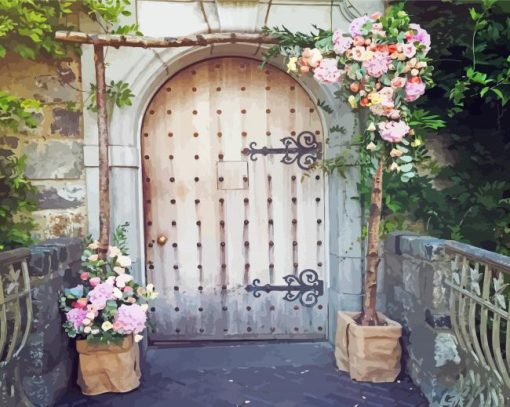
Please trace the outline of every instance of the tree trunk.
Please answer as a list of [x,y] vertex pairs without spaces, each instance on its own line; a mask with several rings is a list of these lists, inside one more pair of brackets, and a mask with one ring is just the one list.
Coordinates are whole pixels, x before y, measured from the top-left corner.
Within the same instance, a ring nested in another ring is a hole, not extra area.
[[94,57],[96,73],[96,88],[98,135],[99,163],[99,224],[100,228],[99,243],[100,241],[99,254],[104,259],[108,250],[109,242],[110,217],[109,184],[108,142],[108,130],[106,100],[105,66],[104,61],[104,51],[102,45],[94,45]]
[[371,195],[371,201],[368,231],[368,242],[364,288],[364,293],[363,310],[357,322],[364,326],[380,325],[376,310],[376,301],[377,279],[378,266],[380,262],[379,247],[380,238],[379,237],[379,229],[381,218],[384,158],[383,155],[379,161],[377,169],[373,179],[373,185]]

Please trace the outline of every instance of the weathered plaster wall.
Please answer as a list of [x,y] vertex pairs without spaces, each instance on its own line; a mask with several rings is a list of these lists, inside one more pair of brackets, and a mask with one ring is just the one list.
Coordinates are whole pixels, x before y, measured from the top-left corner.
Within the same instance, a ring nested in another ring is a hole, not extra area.
[[4,156],[14,154],[18,156],[27,155],[26,173],[38,190],[37,198],[39,209],[34,216],[39,226],[34,236],[39,239],[66,236],[83,236],[86,231],[85,185],[83,159],[82,101],[79,57],[73,57],[60,61],[29,61],[14,55],[8,55],[0,64],[0,88],[17,96],[36,99],[42,102],[42,110],[35,115],[40,125],[35,129],[21,129],[18,133],[8,132],[0,133],[0,154]]
[[455,337],[450,326],[448,293],[443,281],[450,271],[450,259],[445,255],[443,241],[439,239],[402,232],[391,233],[385,243],[384,250],[384,281],[382,293],[386,299],[386,314],[391,318],[401,323],[403,327],[404,368],[428,399],[432,406],[438,405],[444,392],[454,386],[462,367]]

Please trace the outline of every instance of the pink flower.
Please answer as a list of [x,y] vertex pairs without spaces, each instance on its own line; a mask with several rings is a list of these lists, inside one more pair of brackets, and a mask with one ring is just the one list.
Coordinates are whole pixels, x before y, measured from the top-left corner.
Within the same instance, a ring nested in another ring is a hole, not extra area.
[[400,119],[400,110],[394,110],[396,109],[389,111],[388,117],[394,120],[396,120]]
[[314,72],[314,77],[318,82],[323,83],[329,84],[333,83],[338,82],[342,74],[342,71],[338,69],[338,64],[336,59],[331,58],[327,58],[322,60]]
[[370,18],[373,20],[377,20],[381,18],[383,14],[382,12],[375,12],[371,14]]
[[356,46],[364,46],[365,44],[365,39],[361,36],[355,36],[352,41],[355,47]]
[[372,31],[381,31],[383,29],[383,25],[380,23],[374,23],[372,26]]
[[114,327],[117,327],[116,331],[122,334],[131,334],[133,333],[138,334],[144,330],[147,317],[146,314],[139,304],[134,304],[128,305],[124,304],[119,307],[119,308],[114,320]]
[[350,25],[349,27],[349,31],[353,37],[355,36],[362,35],[361,30],[362,27],[366,22],[371,21],[369,17],[365,15],[364,15],[353,20]]
[[367,70],[368,75],[378,78],[385,74],[388,70],[388,67],[391,62],[391,60],[387,53],[378,51],[373,53],[373,57],[368,60],[363,62],[363,67]]
[[338,55],[342,55],[347,49],[349,49],[352,44],[352,38],[349,36],[346,37],[344,32],[338,29],[334,31],[332,40],[334,45],[334,50]]
[[321,53],[317,48],[311,49],[309,48],[305,48],[302,53],[302,56],[300,60],[300,63],[305,66],[308,66],[313,68],[317,67],[320,62],[323,58]]
[[409,126],[403,121],[387,121],[385,122],[378,123],[379,133],[382,139],[389,142],[396,143],[400,142],[403,138],[410,130]]
[[92,287],[96,287],[101,281],[102,280],[98,277],[92,277],[91,279],[90,277],[89,283]]
[[400,88],[404,87],[407,81],[407,79],[402,77],[396,77],[391,80],[391,87],[397,89],[395,88]]
[[90,302],[99,310],[104,309],[108,300],[114,299],[113,292],[113,284],[109,283],[110,282],[106,282],[97,285],[94,289],[89,292],[88,297]]
[[416,48],[412,43],[410,44],[404,44],[402,48],[402,51],[407,58],[412,58],[416,53]]
[[133,288],[129,286],[125,286],[123,289],[123,292],[127,293],[131,293],[133,292]]
[[405,86],[405,95],[404,99],[408,102],[410,102],[414,101],[424,94],[425,90],[426,87],[424,83],[422,82],[417,83],[408,81]]
[[75,329],[77,329],[81,326],[83,321],[86,317],[87,311],[83,309],[79,308],[74,308],[72,309],[66,313],[66,320],[72,322]]
[[81,272],[80,275],[80,279],[85,281],[89,279],[90,275],[88,272]]
[[86,308],[87,304],[88,304],[88,300],[85,298],[79,298],[79,299],[73,302],[72,304],[72,308],[77,308],[82,309]]
[[431,43],[431,39],[430,36],[426,30],[421,28],[422,27],[418,24],[409,24],[410,28],[416,31],[416,33],[413,37],[413,41],[417,41],[421,43],[421,44],[425,46],[425,54],[429,53]]

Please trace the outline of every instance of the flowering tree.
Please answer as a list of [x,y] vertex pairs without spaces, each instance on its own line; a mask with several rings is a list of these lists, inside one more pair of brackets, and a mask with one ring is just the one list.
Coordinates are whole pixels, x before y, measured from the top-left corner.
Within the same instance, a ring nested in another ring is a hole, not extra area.
[[[282,54],[288,58],[288,71],[305,75],[312,75],[319,83],[339,87],[334,96],[348,103],[352,109],[365,109],[367,120],[359,140],[360,156],[359,161],[362,166],[362,178],[372,182],[370,212],[368,226],[368,246],[365,277],[363,310],[356,322],[362,325],[376,325],[380,324],[376,311],[376,293],[377,271],[380,260],[379,249],[379,231],[382,201],[382,175],[385,170],[399,174],[403,182],[407,182],[417,174],[415,164],[424,157],[423,135],[418,130],[437,125],[437,118],[419,109],[411,110],[411,104],[424,94],[426,87],[432,85],[430,60],[426,57],[431,43],[429,34],[417,24],[412,24],[402,5],[388,8],[385,14],[379,13],[357,18],[351,22],[348,34],[340,30],[330,31],[318,29],[314,34],[292,33],[283,27],[264,30],[280,41],[265,54],[266,59]],[[332,168],[325,163],[325,168]]]

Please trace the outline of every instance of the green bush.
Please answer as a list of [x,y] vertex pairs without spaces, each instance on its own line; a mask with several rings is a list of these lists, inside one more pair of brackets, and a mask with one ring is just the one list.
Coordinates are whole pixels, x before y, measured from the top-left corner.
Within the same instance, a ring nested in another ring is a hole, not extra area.
[[6,158],[0,156],[0,251],[7,250],[22,246],[28,245],[32,243],[31,232],[34,228],[35,224],[31,216],[31,212],[36,209],[36,204],[34,199],[36,190],[24,175],[25,157],[17,158],[13,156]]

